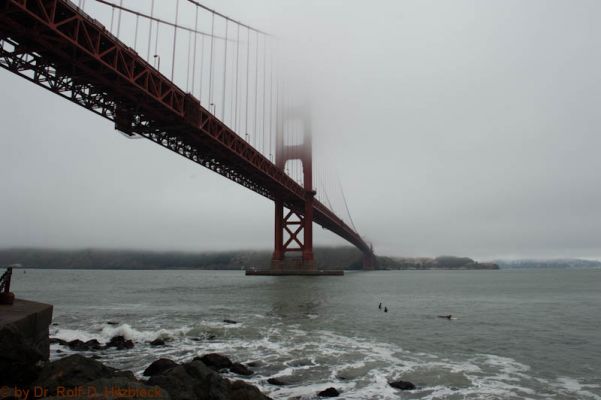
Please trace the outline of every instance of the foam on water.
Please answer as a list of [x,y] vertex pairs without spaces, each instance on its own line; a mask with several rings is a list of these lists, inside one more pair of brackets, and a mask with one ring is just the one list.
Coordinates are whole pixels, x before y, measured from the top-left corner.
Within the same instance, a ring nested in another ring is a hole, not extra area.
[[[390,386],[389,382],[400,379],[414,382],[418,387],[407,396],[423,399],[540,399],[553,397],[557,394],[564,398],[601,400],[594,392],[598,387],[594,385],[585,385],[573,378],[562,377],[553,382],[533,376],[529,366],[510,358],[487,354],[448,358],[422,352],[410,352],[396,346],[359,337],[348,337],[327,330],[307,331],[296,325],[287,326],[281,321],[272,321],[258,326],[253,330],[243,324],[226,324],[215,321],[202,321],[195,325],[169,329],[162,328],[154,330],[138,329],[128,325],[92,324],[88,330],[53,327],[52,336],[67,340],[79,339],[84,340],[96,339],[106,344],[113,336],[121,335],[135,342],[134,349],[125,351],[109,350],[98,352],[102,360],[117,367],[132,369],[139,377],[149,363],[160,357],[167,357],[177,361],[186,361],[196,356],[211,352],[225,353],[239,362],[262,361],[255,369],[255,374],[246,380],[258,386],[269,395],[276,398],[314,399],[317,392],[331,386],[343,392],[346,399],[398,399],[399,391]],[[271,377],[277,377],[289,382],[288,386],[276,387],[265,382]],[[213,332],[221,329],[222,335],[212,340],[197,337],[203,332]],[[162,347],[151,347],[148,342],[158,338],[166,339],[169,345]],[[70,352],[62,346],[52,345],[53,357],[59,356],[56,350]],[[230,374],[225,374],[237,380],[241,377]]]

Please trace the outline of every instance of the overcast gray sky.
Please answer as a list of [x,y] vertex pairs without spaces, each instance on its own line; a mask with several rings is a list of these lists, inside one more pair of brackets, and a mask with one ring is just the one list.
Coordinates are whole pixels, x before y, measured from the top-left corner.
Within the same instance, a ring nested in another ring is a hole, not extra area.
[[[357,229],[373,243],[378,254],[417,256],[456,254],[484,259],[502,256],[601,257],[601,158],[601,112],[601,2],[596,0],[402,1],[328,1],[225,0],[203,2],[238,19],[278,34],[293,46],[297,68],[310,77],[316,154],[338,171]],[[129,140],[115,132],[111,123],[2,69],[0,73],[0,247],[31,246],[71,248],[94,247],[197,251],[248,248],[271,248],[273,233],[273,203],[146,140]],[[315,245],[339,245],[345,242],[316,226]]]

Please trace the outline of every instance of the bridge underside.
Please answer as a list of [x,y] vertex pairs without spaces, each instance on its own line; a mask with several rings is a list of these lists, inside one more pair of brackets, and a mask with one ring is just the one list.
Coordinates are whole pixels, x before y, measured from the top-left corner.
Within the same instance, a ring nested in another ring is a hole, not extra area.
[[[190,160],[224,176],[274,201],[281,201],[285,207],[317,223],[347,240],[373,259],[373,251],[357,233],[320,202],[314,200],[311,212],[307,214],[305,189],[284,173],[283,169],[274,164],[207,110],[191,95],[185,93],[143,59],[133,50],[121,42],[96,21],[66,0],[0,0],[0,66],[113,122],[116,128],[128,135],[140,135]],[[69,123],[62,120],[56,123]]]

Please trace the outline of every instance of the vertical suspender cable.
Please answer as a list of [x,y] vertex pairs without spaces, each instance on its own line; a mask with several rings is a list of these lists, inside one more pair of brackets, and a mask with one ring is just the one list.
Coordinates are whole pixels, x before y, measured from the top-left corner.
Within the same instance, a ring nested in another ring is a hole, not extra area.
[[155,47],[154,56],[157,60],[157,69],[161,70],[160,69],[160,59],[158,53],[158,45],[159,31],[160,25],[158,21],[157,21],[155,37]]
[[147,56],[147,60],[150,61],[150,54],[152,35],[152,24],[153,20],[152,19],[154,16],[154,6],[155,0],[151,0],[151,11],[150,16],[151,14],[151,19],[149,20],[149,24],[148,43]]
[[256,60],[255,67],[255,88],[254,111],[254,123],[253,128],[254,140],[253,145],[258,145],[258,140],[259,138],[257,132],[257,123],[258,101],[258,64],[259,56],[258,58],[259,46],[259,35],[256,31],[256,41],[255,62]]
[[201,57],[200,61],[201,65],[200,73],[199,88],[199,99],[202,104],[202,99],[203,89],[202,91],[203,83],[204,70],[205,50],[205,37],[203,34],[201,37]]
[[240,26],[241,25],[237,24],[237,28],[236,51],[236,69],[235,88],[235,92],[234,101],[235,105],[234,118],[234,128],[237,133],[238,129],[238,85],[239,75],[238,71],[239,63],[239,38]]
[[247,40],[246,75],[246,92],[245,115],[245,133],[247,142],[250,142],[249,138],[248,129],[248,108],[249,86],[249,69],[250,63],[249,65],[250,55],[250,28],[247,28]]
[[121,20],[122,12],[123,0],[120,0],[119,4],[118,19],[117,28],[117,32],[116,36],[119,37],[120,32]]
[[179,0],[177,0],[176,3],[175,23],[174,30],[173,42],[172,57],[171,81],[175,80],[174,79],[175,60],[176,46],[177,32],[177,28],[179,12]]
[[227,59],[228,41],[229,21],[227,18],[226,21],[225,37],[224,44],[224,62],[223,83],[222,106],[222,121],[225,122],[225,108],[226,88],[227,66]]
[[191,53],[192,35],[192,31],[188,31],[188,56],[187,65],[186,84],[186,89],[188,92],[189,88],[190,75]]
[[238,133],[238,88],[239,74],[238,70],[239,66],[239,52],[240,26],[241,25],[237,24],[236,45],[236,50],[235,73],[235,84],[234,105],[234,130]]
[[197,30],[198,32],[198,7],[195,7],[195,25],[194,40],[193,44],[194,48],[193,53],[192,74],[191,92],[194,96],[195,83],[196,65],[197,38],[198,36]]
[[266,101],[266,38],[264,35],[263,40],[263,87],[262,98],[263,102],[262,107],[262,112],[263,116],[262,123],[262,146],[264,153],[265,151],[266,142],[265,139],[266,129],[265,125],[266,121],[265,117],[266,117],[265,111]]
[[115,7],[113,6],[112,6],[111,10],[111,14],[110,29],[111,34],[113,31],[113,24],[115,11]]
[[134,48],[137,52],[137,45],[138,35],[139,19],[139,15],[136,15],[135,32],[134,44]]
[[271,49],[270,56],[270,78],[269,101],[269,119],[268,117],[269,123],[269,159],[272,160],[272,139],[273,117],[273,43],[271,42],[270,51]]
[[209,106],[215,105],[213,103],[213,60],[214,38],[214,33],[215,15],[216,14],[212,13],[212,18],[211,37],[210,52],[209,87]]

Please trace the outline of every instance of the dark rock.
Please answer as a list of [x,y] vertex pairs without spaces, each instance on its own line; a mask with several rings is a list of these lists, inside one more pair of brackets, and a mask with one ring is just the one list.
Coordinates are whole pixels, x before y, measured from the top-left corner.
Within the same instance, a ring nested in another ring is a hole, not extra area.
[[214,340],[216,337],[217,336],[212,334],[208,336],[207,339],[208,340]]
[[253,374],[253,371],[252,371],[244,365],[240,363],[232,363],[230,370],[232,372],[239,375],[249,376]]
[[[86,391],[80,400],[104,399],[108,400],[127,399],[132,399],[141,400],[146,399],[151,400],[170,400],[169,393],[163,389],[157,386],[150,386],[138,381],[122,377],[115,377],[113,378],[103,378],[87,383],[84,387]],[[108,396],[104,396],[108,389]],[[91,392],[95,390],[95,395]],[[70,400],[76,400],[71,398]]]
[[40,373],[35,385],[38,386],[48,388],[51,395],[54,395],[58,386],[69,387],[74,387],[86,384],[98,379],[119,377],[132,380],[134,375],[129,371],[118,371],[95,360],[76,354],[74,354],[66,357],[46,364]]
[[249,367],[259,367],[264,364],[260,361],[252,361],[245,364]]
[[320,397],[338,397],[340,393],[339,392],[338,390],[333,387],[331,387],[319,392],[318,395]]
[[107,321],[107,324],[110,325],[118,325],[118,322],[112,321]]
[[196,357],[195,360],[199,360],[203,362],[208,367],[218,371],[222,369],[229,368],[233,365],[231,361],[228,357],[217,353],[211,353],[204,355],[200,358]]
[[199,360],[193,360],[193,361],[171,368],[160,374],[152,376],[148,381],[148,385],[156,385],[162,388],[168,392],[173,400],[188,400],[192,399],[213,400],[271,400],[261,393],[259,389],[247,383],[240,381],[231,383]]
[[205,399],[225,400],[228,399],[228,381],[222,378],[214,371],[203,364],[202,362],[196,360],[189,363],[183,364],[169,369],[160,374],[152,376],[148,381],[148,384],[159,386],[168,392],[174,400]]
[[232,320],[228,319],[224,319],[223,322],[229,324],[236,324],[239,322]]
[[412,390],[416,389],[415,385],[413,383],[406,381],[399,380],[399,381],[390,382],[389,385],[394,388],[402,390]]
[[284,386],[288,384],[288,383],[281,380],[277,378],[270,378],[266,381],[270,384],[278,386]]
[[162,339],[158,338],[150,342],[150,345],[153,346],[163,346],[165,345],[165,341]]
[[49,341],[50,344],[57,344],[65,346],[68,346],[68,342],[65,340],[58,338],[50,338]]
[[69,342],[67,342],[67,346],[71,349],[77,351],[87,351],[100,349],[101,347],[100,343],[95,339],[89,340],[85,342],[82,341],[78,339],[76,339]]
[[115,336],[106,344],[106,348],[113,347],[117,348],[118,350],[129,349],[133,348],[134,347],[134,343],[130,340],[126,340],[123,336]]
[[231,383],[231,391],[230,400],[269,400],[269,398],[260,392],[258,388],[245,382],[238,380]]
[[179,365],[173,361],[169,359],[164,358],[160,358],[149,365],[143,373],[144,376],[151,376],[159,374],[165,371]]
[[36,377],[40,369],[38,365],[39,362],[47,359],[43,353],[29,343],[25,339],[17,327],[11,324],[3,326],[0,330],[0,386],[9,385],[16,385],[25,386],[32,382]]

